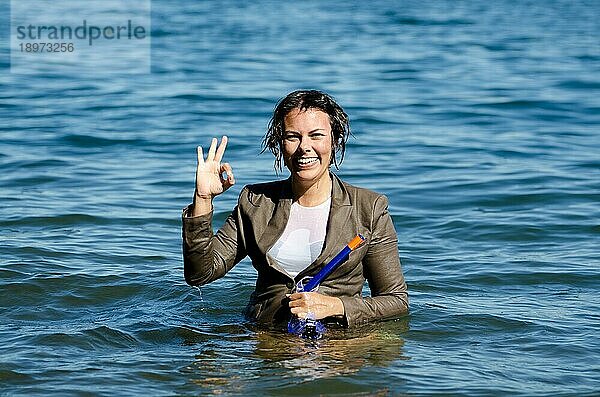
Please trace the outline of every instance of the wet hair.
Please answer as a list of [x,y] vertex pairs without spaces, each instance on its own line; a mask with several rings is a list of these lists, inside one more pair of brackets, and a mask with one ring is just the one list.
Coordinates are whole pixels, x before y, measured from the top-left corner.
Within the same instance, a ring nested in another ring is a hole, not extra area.
[[[330,123],[332,134],[332,150],[333,154],[330,165],[334,164],[337,170],[343,160],[345,151],[345,144],[351,134],[348,117],[344,110],[336,102],[332,97],[323,92],[315,90],[297,90],[289,94],[284,98],[279,101],[275,108],[266,133],[262,143],[263,148],[261,153],[269,149],[275,157],[275,162],[274,166],[277,171],[281,171],[283,158],[282,147],[285,135],[285,118],[292,110],[297,109],[303,111],[310,109],[314,109],[322,111],[329,116]],[[336,158],[338,153],[340,154],[340,159]]]

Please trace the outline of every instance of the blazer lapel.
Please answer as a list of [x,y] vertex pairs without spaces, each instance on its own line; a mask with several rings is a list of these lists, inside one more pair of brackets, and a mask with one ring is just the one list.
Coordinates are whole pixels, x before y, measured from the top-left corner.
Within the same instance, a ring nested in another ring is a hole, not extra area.
[[261,252],[265,253],[267,262],[270,266],[275,268],[285,274],[285,271],[266,253],[275,243],[282,234],[287,224],[290,212],[292,200],[291,177],[282,184],[281,191],[279,195],[279,199],[275,202],[275,207],[266,227],[263,233],[260,237],[257,242],[258,247]]

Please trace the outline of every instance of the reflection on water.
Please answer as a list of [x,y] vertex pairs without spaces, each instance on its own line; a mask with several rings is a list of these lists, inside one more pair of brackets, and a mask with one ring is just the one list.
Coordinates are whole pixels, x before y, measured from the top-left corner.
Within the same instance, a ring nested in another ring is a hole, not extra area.
[[[256,341],[255,353],[258,357],[271,361],[280,367],[286,368],[289,372],[289,376],[299,377],[305,380],[348,374],[358,371],[364,366],[385,366],[398,359],[407,359],[402,354],[402,349],[404,342],[401,336],[393,332],[371,326],[371,330],[350,331],[346,330],[330,330],[328,337],[317,341],[308,341],[281,333],[260,332],[255,335]],[[408,322],[403,320],[402,325],[404,331],[408,331]]]
[[[403,352],[404,340],[402,335],[409,330],[409,322],[406,318],[394,322],[374,324],[356,330],[338,329],[328,329],[326,337],[317,341],[310,341],[282,332],[248,329],[241,327],[231,327],[232,333],[226,334],[219,332],[220,339],[208,343],[204,342],[202,351],[196,357],[195,361],[181,371],[187,373],[189,381],[200,387],[202,391],[216,394],[239,391],[243,384],[247,388],[249,379],[260,379],[263,388],[272,389],[277,388],[282,394],[287,387],[295,387],[294,392],[287,390],[292,394],[297,393],[299,384],[316,381],[326,381],[341,382],[339,377],[360,373],[362,369],[390,367],[396,361],[409,359]],[[377,393],[386,391],[380,389]]]

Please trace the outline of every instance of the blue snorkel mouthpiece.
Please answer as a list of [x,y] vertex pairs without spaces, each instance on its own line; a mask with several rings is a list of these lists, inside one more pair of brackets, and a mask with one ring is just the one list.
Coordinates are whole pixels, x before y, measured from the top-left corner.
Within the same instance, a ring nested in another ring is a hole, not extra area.
[[305,319],[294,317],[289,321],[288,326],[288,332],[299,336],[305,339],[310,339],[314,340],[321,339],[326,330],[324,325],[320,322],[314,319],[309,318]]

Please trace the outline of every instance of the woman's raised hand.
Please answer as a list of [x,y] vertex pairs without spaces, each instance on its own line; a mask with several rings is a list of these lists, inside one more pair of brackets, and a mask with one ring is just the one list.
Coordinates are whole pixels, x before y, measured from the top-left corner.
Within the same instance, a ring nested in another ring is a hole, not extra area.
[[212,211],[212,199],[216,196],[222,193],[234,185],[235,181],[231,166],[227,163],[221,163],[227,144],[227,137],[223,136],[220,143],[217,148],[218,139],[213,137],[206,159],[204,157],[202,147],[198,145],[197,154],[196,187],[194,201],[194,216],[200,215]]

